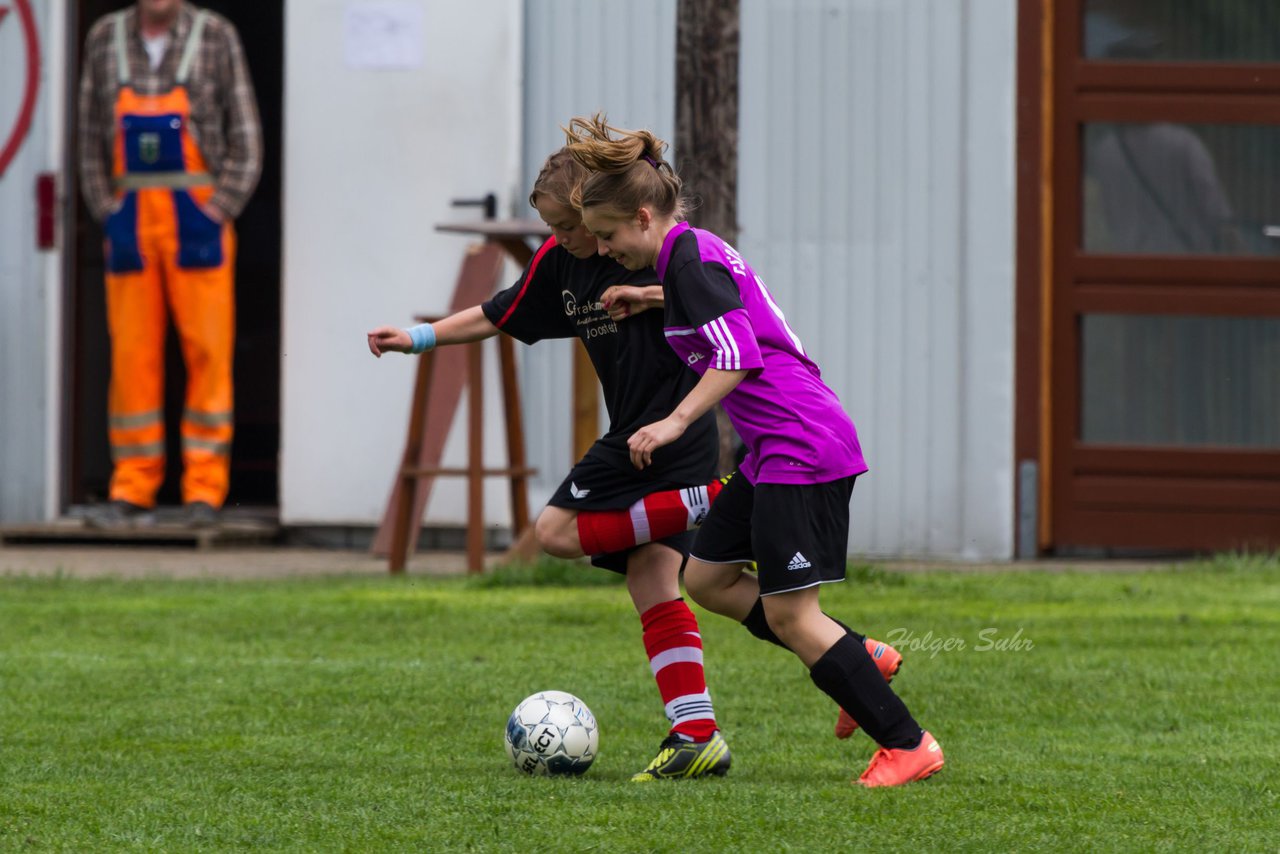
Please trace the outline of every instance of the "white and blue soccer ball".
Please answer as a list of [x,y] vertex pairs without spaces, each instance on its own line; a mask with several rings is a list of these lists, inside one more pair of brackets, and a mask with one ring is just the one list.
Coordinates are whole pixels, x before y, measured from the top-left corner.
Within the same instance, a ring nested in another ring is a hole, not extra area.
[[507,723],[505,738],[506,751],[516,768],[530,775],[580,775],[589,768],[598,753],[598,726],[592,713],[582,701],[573,695],[562,691],[542,691],[527,697],[513,711]]

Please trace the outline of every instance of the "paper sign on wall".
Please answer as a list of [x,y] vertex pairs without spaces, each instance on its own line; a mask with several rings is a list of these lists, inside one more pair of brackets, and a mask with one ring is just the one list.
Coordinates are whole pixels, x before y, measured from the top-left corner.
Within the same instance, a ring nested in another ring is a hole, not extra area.
[[345,59],[348,67],[363,69],[412,69],[421,67],[424,60],[424,9],[420,2],[409,0],[357,0],[348,4],[345,13]]

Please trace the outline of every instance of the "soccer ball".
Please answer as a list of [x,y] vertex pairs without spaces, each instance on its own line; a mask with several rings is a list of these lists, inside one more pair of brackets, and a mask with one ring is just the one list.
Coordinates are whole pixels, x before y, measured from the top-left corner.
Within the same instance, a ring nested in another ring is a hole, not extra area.
[[529,696],[514,709],[507,723],[505,737],[506,751],[516,768],[530,775],[579,775],[589,768],[598,753],[598,728],[593,714],[580,699],[563,691],[542,691]]

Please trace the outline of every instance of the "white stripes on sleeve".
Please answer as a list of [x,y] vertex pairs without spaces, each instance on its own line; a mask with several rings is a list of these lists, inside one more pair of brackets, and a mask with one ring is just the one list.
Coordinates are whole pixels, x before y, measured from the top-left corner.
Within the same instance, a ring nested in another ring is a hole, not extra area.
[[741,370],[741,357],[737,342],[729,325],[725,322],[725,318],[721,316],[700,327],[699,331],[711,344],[715,353],[710,367],[720,370]]

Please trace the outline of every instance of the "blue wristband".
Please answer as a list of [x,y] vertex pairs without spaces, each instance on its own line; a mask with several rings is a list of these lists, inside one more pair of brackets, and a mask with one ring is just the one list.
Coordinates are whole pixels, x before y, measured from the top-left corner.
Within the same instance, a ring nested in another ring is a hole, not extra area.
[[410,352],[414,354],[420,354],[435,347],[436,341],[436,336],[431,324],[425,323],[411,328],[407,330],[411,338],[412,344],[412,348]]

